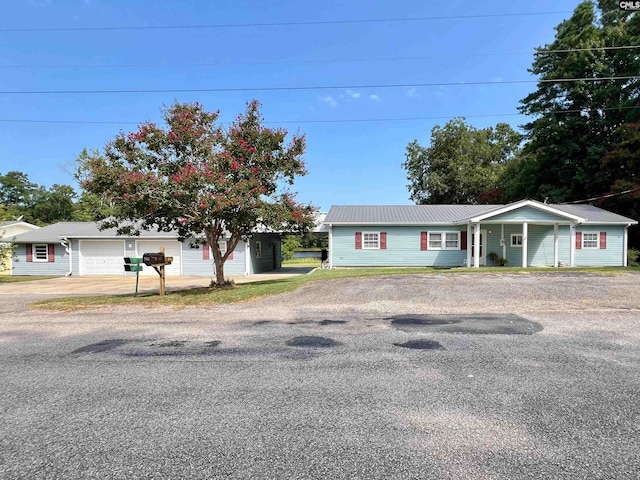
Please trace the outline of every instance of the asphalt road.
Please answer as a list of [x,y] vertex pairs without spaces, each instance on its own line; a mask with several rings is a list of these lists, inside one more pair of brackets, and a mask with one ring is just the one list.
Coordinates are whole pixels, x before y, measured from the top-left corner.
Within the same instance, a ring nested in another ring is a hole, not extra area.
[[216,478],[443,479],[588,478],[635,479],[640,478],[640,275],[612,277],[567,273],[557,275],[415,276],[340,280],[306,286],[297,292],[249,303],[184,310],[123,308],[66,314],[28,310],[23,304],[37,296],[0,296],[0,479],[195,479]]

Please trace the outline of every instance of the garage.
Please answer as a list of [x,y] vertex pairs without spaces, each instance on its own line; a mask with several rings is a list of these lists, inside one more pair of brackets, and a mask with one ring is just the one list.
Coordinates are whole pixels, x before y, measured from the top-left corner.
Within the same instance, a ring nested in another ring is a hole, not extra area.
[[79,248],[80,252],[80,275],[124,275],[123,262],[123,258],[125,254],[125,246],[123,240],[81,240]]
[[[173,256],[173,263],[165,268],[165,275],[181,275],[181,242],[170,240],[138,240],[136,243],[136,248],[137,256],[142,257],[144,253],[160,252],[160,248],[165,247],[165,256]],[[151,275],[158,275],[153,268],[145,266],[140,274]]]

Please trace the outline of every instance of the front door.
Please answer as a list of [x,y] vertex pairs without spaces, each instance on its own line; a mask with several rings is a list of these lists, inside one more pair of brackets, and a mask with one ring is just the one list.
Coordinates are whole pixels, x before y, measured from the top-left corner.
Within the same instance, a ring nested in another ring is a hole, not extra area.
[[[479,249],[479,264],[482,265],[486,264],[485,260],[486,256],[484,245],[487,233],[486,230],[480,230]],[[471,265],[475,264],[474,263],[474,239],[475,235],[472,233],[471,254]]]

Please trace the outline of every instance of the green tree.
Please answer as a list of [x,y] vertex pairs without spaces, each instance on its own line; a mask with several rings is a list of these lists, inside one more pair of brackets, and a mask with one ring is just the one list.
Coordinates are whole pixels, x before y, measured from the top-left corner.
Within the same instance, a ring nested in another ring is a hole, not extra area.
[[446,203],[457,204],[478,203],[484,193],[496,189],[506,164],[518,152],[521,136],[508,125],[502,122],[493,127],[478,129],[466,124],[462,117],[450,121],[443,127],[437,126],[432,129],[430,147],[422,147],[416,139],[407,146],[405,156],[406,160],[402,165],[407,172],[411,200],[419,204],[431,204]]
[[[302,157],[305,150],[305,136],[293,135],[289,144],[285,144],[286,130],[263,127],[257,100],[247,103],[246,112],[240,115],[225,132],[216,124],[219,112],[207,112],[199,103],[185,104],[176,103],[163,112],[167,127],[162,128],[152,123],[142,124],[137,131],[127,135],[122,133],[106,146],[104,154],[94,152],[79,159],[78,179],[85,192],[95,195],[114,207],[113,216],[101,222],[102,228],[116,227],[119,234],[135,234],[142,230],[177,231],[181,239],[203,234],[213,253],[217,286],[224,284],[224,263],[239,241],[252,235],[257,227],[291,231],[303,231],[313,225],[313,206],[299,204],[292,193],[281,187],[293,184],[295,177],[306,173]],[[218,241],[230,235],[227,253],[221,254]]]
[[289,260],[293,258],[295,250],[301,247],[300,237],[296,235],[288,235],[283,238],[282,245],[282,254],[284,259]]
[[555,40],[538,50],[530,71],[539,77],[537,90],[522,100],[521,113],[537,117],[524,126],[529,140],[524,147],[524,155],[516,171],[512,171],[508,200],[526,197],[548,198],[553,202],[557,202],[584,198],[602,194],[610,186],[612,171],[603,167],[602,160],[614,140],[614,133],[622,124],[640,119],[639,99],[640,81],[636,78],[625,78],[617,80],[590,80],[598,78],[637,76],[640,71],[640,59],[635,48],[609,48],[614,47],[638,45],[640,41],[640,16],[620,10],[617,1],[602,1],[598,2],[584,1],[578,5],[571,17],[557,26]]

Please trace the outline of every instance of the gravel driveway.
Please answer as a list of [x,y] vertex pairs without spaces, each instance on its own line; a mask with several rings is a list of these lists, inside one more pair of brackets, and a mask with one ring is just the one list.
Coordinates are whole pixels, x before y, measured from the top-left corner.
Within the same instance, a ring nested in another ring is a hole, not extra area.
[[631,274],[612,277],[568,272],[523,275],[422,275],[346,279],[309,285],[292,293],[247,303],[180,310],[122,308],[65,314],[25,310],[24,302],[36,297],[0,296],[0,479],[320,478],[442,479],[588,478],[637,479],[640,475],[640,276]]

